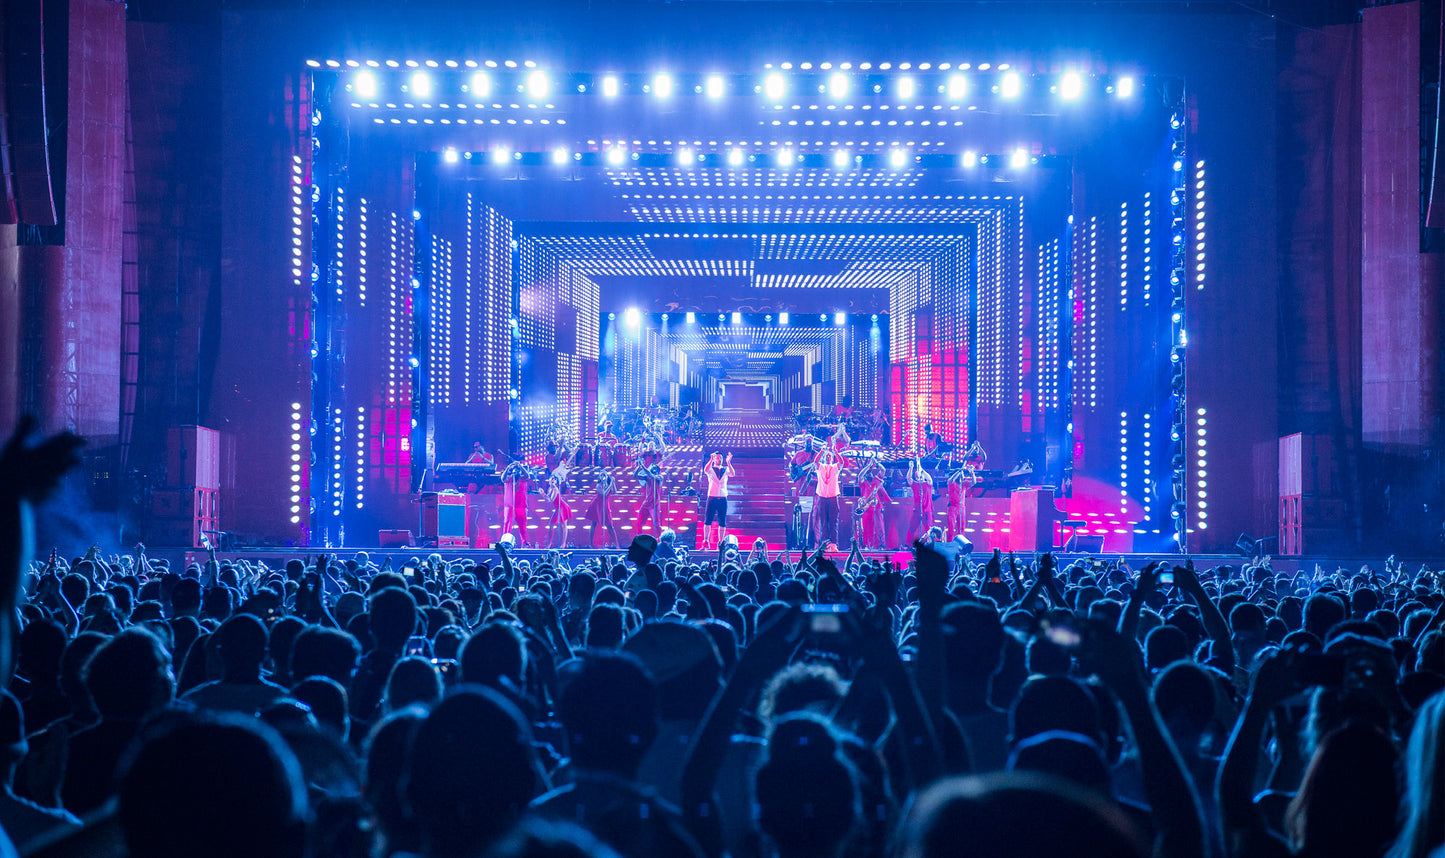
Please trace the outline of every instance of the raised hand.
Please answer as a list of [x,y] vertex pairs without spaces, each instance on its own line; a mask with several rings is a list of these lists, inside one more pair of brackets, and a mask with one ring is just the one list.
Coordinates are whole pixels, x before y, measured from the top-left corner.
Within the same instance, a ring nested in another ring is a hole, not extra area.
[[57,433],[32,445],[27,442],[36,429],[35,417],[28,415],[23,417],[10,438],[0,450],[0,494],[34,503],[42,500],[55,490],[64,474],[80,464],[78,450],[86,443],[82,438],[68,431]]

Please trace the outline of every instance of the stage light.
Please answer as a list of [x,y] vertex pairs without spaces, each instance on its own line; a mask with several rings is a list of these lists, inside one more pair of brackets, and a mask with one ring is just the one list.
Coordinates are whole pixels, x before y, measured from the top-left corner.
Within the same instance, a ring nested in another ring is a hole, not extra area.
[[966,168],[973,168],[977,166],[978,162],[978,157],[977,153],[971,150],[966,150],[963,154],[961,160],[962,166]]
[[443,153],[443,159],[445,163],[454,164],[459,161],[459,154],[455,148],[446,148]]
[[727,317],[725,313],[718,313],[718,322],[722,322],[726,321]]
[[1029,156],[1026,149],[1020,147],[1015,150],[1010,157],[1010,166],[1016,169],[1020,169],[1026,167],[1029,161]]
[[899,169],[905,166],[907,159],[907,154],[905,150],[901,149],[893,149],[889,155],[889,163],[894,169]]
[[742,321],[742,316],[741,312],[734,311],[731,315],[731,322],[734,324],[740,324]]
[[409,92],[414,96],[420,99],[424,99],[429,98],[432,92],[432,82],[429,74],[422,71],[417,71],[412,74],[409,81]]
[[794,161],[794,156],[792,150],[786,148],[779,151],[777,155],[777,162],[780,167],[786,167],[791,166]]
[[692,324],[696,322],[696,314],[692,311],[688,311],[685,316],[685,322],[688,324]]
[[1083,78],[1078,72],[1070,71],[1062,76],[1059,87],[1060,98],[1067,101],[1077,100],[1083,93]]
[[820,313],[819,320],[821,322],[826,322],[828,318],[826,313]]
[[352,92],[360,98],[367,100],[375,99],[378,91],[377,81],[373,72],[366,70],[361,70],[354,74],[352,80]]
[[849,76],[841,72],[836,72],[830,76],[828,90],[831,97],[835,99],[843,99],[848,95],[850,88],[850,80]]
[[744,155],[741,149],[735,148],[728,153],[728,163],[732,166],[741,166],[744,160]]
[[534,70],[526,76],[526,91],[532,98],[544,98],[550,93],[551,83],[546,73],[540,70]]
[[778,314],[778,321],[780,325],[787,325],[790,319],[790,315],[788,311],[783,311]]
[[489,75],[484,71],[478,71],[472,74],[469,85],[470,93],[475,96],[485,97],[491,94],[491,80]]
[[776,101],[780,100],[785,97],[787,90],[786,80],[783,75],[776,73],[771,73],[765,78],[764,85],[764,94],[770,99]]
[[679,151],[677,157],[679,164],[685,166],[693,164],[697,159],[695,154],[691,148],[685,147]]
[[910,99],[914,97],[916,90],[916,81],[911,77],[906,76],[899,79],[896,87],[898,97],[902,99]]
[[966,76],[962,74],[954,74],[948,79],[947,88],[947,94],[949,98],[955,100],[960,99],[966,96],[968,91],[968,80]]
[[1133,77],[1122,77],[1116,80],[1115,89],[1115,94],[1120,98],[1129,98],[1134,94],[1135,84]]
[[652,92],[656,97],[665,99],[670,97],[673,93],[674,85],[673,80],[669,74],[665,73],[660,73],[654,76],[652,84]]
[[706,80],[704,89],[706,95],[709,99],[716,100],[720,99],[725,95],[726,85],[725,79],[719,75],[711,75]]
[[558,165],[565,164],[569,155],[565,148],[560,147],[552,151],[552,159],[553,163]]
[[847,314],[844,312],[836,312],[834,315],[834,325],[845,325],[847,318]]
[[845,169],[849,164],[850,159],[848,151],[840,150],[835,151],[833,158],[834,166],[839,169]]
[[1005,98],[1013,98],[1018,96],[1022,90],[1022,80],[1018,73],[1014,72],[1009,72],[1003,75],[1000,85],[1000,94]]
[[624,320],[629,327],[639,327],[641,320],[640,310],[634,306],[626,310],[624,316]]
[[496,164],[503,164],[510,160],[510,152],[504,147],[498,147],[492,151],[492,161]]
[[617,77],[612,75],[608,75],[603,78],[601,87],[603,96],[610,98],[615,97],[619,94],[619,83]]
[[618,147],[611,147],[606,154],[606,159],[609,164],[615,166],[619,166],[624,162],[625,156],[625,151]]

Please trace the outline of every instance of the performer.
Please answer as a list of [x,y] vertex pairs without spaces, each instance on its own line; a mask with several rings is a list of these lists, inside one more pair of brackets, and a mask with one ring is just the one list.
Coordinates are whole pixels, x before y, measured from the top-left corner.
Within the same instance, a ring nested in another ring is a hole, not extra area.
[[932,526],[934,515],[933,482],[932,477],[922,465],[916,448],[908,476],[910,488],[913,499],[913,513],[907,540],[908,545],[922,537]]
[[[487,547],[483,537],[490,531],[490,516],[496,505],[496,497],[500,490],[500,486],[493,484],[483,484],[473,481],[467,486],[467,531],[471,548]],[[479,442],[475,442],[471,453],[465,461],[468,464],[478,464],[495,468],[495,458]]]
[[571,515],[571,509],[563,497],[576,449],[572,448],[557,465],[548,479],[546,489],[546,497],[549,503],[550,511],[548,543],[551,548],[565,548],[568,540],[566,524]]
[[585,515],[592,525],[587,544],[590,547],[595,544],[595,535],[599,526],[603,528],[607,540],[603,547],[611,548],[620,547],[620,542],[612,514],[611,497],[616,491],[616,481],[610,471],[603,471],[596,484],[597,495],[588,507]]
[[845,423],[851,418],[853,410],[851,400],[851,395],[845,395],[839,403],[833,408],[832,415],[840,424]]
[[842,466],[846,468],[852,465],[851,460],[846,456],[846,452],[852,444],[852,440],[848,434],[845,424],[840,423],[828,443],[829,448],[839,456]]
[[502,534],[511,533],[515,530],[519,532],[518,545],[525,548],[530,545],[527,535],[527,520],[528,510],[527,495],[532,475],[530,468],[521,460],[514,460],[502,472],[504,516]]
[[859,526],[859,536],[861,544],[866,548],[875,550],[883,548],[886,540],[887,528],[885,516],[886,505],[892,500],[884,486],[884,472],[882,466],[875,460],[871,460],[859,474],[860,501],[855,511]]
[[949,538],[965,534],[967,519],[966,502],[969,491],[977,481],[976,473],[971,466],[964,464],[950,474],[947,485],[948,495],[948,505],[946,517],[946,532]]
[[825,449],[819,454],[815,464],[817,477],[816,494],[813,506],[813,530],[820,546],[830,542],[839,545],[838,531],[841,512],[839,477],[842,467],[842,457],[830,447]]
[[634,535],[645,533],[645,526],[649,521],[660,533],[664,525],[662,514],[662,494],[664,477],[661,468],[661,463],[664,458],[660,451],[649,445],[643,448],[641,460],[634,474],[643,488],[636,521]]
[[[731,464],[732,452],[728,453],[725,461],[721,453],[715,451],[703,469],[703,474],[707,481],[707,502],[704,525],[703,549],[717,549],[721,539],[727,537],[728,497],[728,479],[737,475]],[[709,528],[711,532],[711,544],[709,545]]]
[[791,438],[788,444],[790,451],[788,458],[789,479],[792,485],[792,498],[795,502],[801,498],[813,473],[813,462],[816,457],[816,442],[812,435],[804,432]]
[[495,460],[491,453],[485,449],[480,441],[474,442],[472,452],[465,461],[466,464],[477,464],[495,467]]

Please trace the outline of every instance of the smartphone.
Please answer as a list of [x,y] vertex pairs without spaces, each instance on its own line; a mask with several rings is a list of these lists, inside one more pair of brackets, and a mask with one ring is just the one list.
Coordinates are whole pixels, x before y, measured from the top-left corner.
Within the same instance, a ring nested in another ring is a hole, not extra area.
[[1158,576],[1159,583],[1165,585],[1175,585],[1175,573],[1171,570],[1162,572]]
[[429,642],[425,636],[414,635],[408,638],[405,650],[405,655],[410,656],[420,656],[425,657],[429,655]]
[[450,682],[456,673],[457,663],[456,659],[449,659],[431,658],[430,660],[444,682]]
[[846,604],[806,604],[801,607],[803,612],[807,617],[809,635],[832,635],[841,633],[843,629],[842,616],[850,611]]
[[404,578],[411,579],[415,577],[417,573],[417,566],[406,565],[401,568],[400,573]]
[[1301,654],[1296,657],[1295,666],[1299,680],[1303,685],[1311,687],[1315,686],[1337,688],[1343,686],[1345,675],[1345,659],[1341,655]]
[[1083,637],[1080,631],[1072,625],[1050,622],[1046,620],[1042,624],[1042,630],[1046,638],[1056,645],[1066,649],[1075,649],[1082,643]]

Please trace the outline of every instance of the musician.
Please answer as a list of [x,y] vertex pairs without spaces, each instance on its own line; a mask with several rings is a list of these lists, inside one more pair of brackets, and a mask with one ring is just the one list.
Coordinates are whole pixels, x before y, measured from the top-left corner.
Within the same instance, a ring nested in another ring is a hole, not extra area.
[[[736,475],[732,463],[732,452],[728,453],[725,460],[720,452],[714,452],[702,472],[707,482],[707,503],[705,515],[702,549],[717,549],[721,539],[727,537],[728,497],[728,480]],[[709,528],[711,532],[711,544],[709,545]]]
[[532,476],[531,470],[522,460],[514,460],[502,472],[503,488],[503,504],[504,510],[502,535],[510,534],[515,530],[521,534],[517,544],[523,547],[531,547],[527,535],[527,518],[528,510],[527,495]]
[[[495,498],[501,487],[494,485],[481,485],[476,482],[470,482],[466,488],[467,511],[467,532],[470,536],[470,545],[474,549],[479,547],[479,543],[490,530],[490,513],[495,507]],[[484,448],[480,442],[474,442],[472,453],[465,460],[466,464],[495,468],[495,460],[491,453]],[[480,547],[487,547],[484,541]]]
[[838,531],[841,515],[840,488],[839,479],[842,468],[842,457],[829,446],[820,452],[815,462],[817,481],[813,506],[812,529],[820,544],[831,542],[836,545],[840,543]]
[[802,433],[790,440],[788,445],[792,450],[788,457],[789,477],[792,487],[792,496],[795,501],[800,498],[809,480],[813,475],[813,463],[817,454],[815,438],[810,434]]
[[913,508],[909,531],[905,542],[910,545],[923,536],[932,526],[934,515],[933,481],[931,476],[922,464],[916,449],[908,473],[909,486],[913,499]]
[[472,451],[465,461],[466,464],[474,464],[495,467],[495,459],[489,451],[485,449],[480,441],[474,442]]
[[946,517],[946,532],[949,538],[965,534],[967,520],[966,503],[969,490],[977,483],[978,479],[972,466],[965,463],[950,474],[947,482],[948,502]]
[[592,524],[587,544],[589,547],[595,544],[595,537],[598,527],[602,527],[607,540],[603,547],[612,548],[619,547],[620,543],[612,512],[611,499],[616,490],[617,482],[610,471],[603,471],[596,484],[596,495],[584,515]]
[[839,456],[843,467],[850,467],[852,463],[845,454],[853,442],[848,433],[845,424],[840,423],[828,442],[829,448]]
[[866,548],[877,550],[885,547],[887,528],[885,513],[887,506],[891,499],[884,485],[884,470],[877,460],[870,460],[858,475],[859,503],[854,509],[860,543]]
[[834,408],[832,412],[832,417],[841,424],[846,422],[851,418],[853,411],[851,400],[851,395],[845,395],[840,402]]

